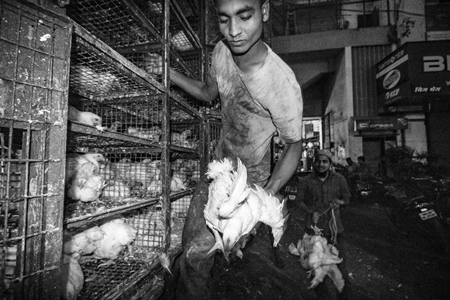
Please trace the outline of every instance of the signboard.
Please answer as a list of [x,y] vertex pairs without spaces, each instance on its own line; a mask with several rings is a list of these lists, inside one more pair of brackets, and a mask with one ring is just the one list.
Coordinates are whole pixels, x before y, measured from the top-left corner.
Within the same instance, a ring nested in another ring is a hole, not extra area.
[[385,58],[376,65],[376,76],[378,101],[381,106],[402,105],[416,105],[421,103],[424,98],[429,98],[446,97],[450,96],[450,41],[435,41],[431,42],[420,42],[406,43]]
[[324,149],[329,149],[331,145],[331,140],[330,121],[330,114],[328,114],[323,117],[323,145]]
[[364,131],[391,130],[395,130],[404,129],[408,128],[408,122],[405,118],[382,117],[365,117],[367,118],[355,119],[354,122],[354,131]]

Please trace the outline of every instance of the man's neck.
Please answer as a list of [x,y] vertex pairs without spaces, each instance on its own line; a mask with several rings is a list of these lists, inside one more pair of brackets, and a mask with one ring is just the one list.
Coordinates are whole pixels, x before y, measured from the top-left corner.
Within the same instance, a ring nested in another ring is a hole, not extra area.
[[233,55],[234,61],[240,70],[245,73],[250,73],[260,69],[264,62],[267,56],[268,50],[266,45],[260,39],[249,51],[244,54],[240,55]]
[[325,181],[329,174],[329,171],[327,171],[323,173],[316,172],[316,176],[322,181]]

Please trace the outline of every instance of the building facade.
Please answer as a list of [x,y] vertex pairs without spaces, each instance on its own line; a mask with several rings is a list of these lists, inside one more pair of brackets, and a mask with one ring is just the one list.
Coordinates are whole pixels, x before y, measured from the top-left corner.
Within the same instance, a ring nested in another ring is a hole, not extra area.
[[[438,140],[435,126],[447,127],[441,120],[450,119],[433,111],[425,110],[423,103],[401,107],[395,111],[389,111],[384,103],[380,101],[377,89],[377,65],[402,45],[417,42],[427,43],[433,40],[449,40],[450,26],[446,11],[450,11],[450,1],[437,0],[401,1],[397,0],[379,1],[314,1],[290,0],[278,5],[275,0],[272,5],[273,27],[272,47],[293,69],[302,88],[304,96],[306,118],[320,120],[322,125],[320,136],[321,147],[331,149],[334,153],[337,161],[344,163],[346,157],[350,157],[355,161],[358,156],[364,155],[374,170],[384,173],[383,159],[386,149],[392,146],[404,145],[415,149],[417,153],[427,152],[431,150],[443,153],[442,144],[450,144],[446,142],[436,146]],[[441,108],[445,101],[441,101],[435,109]]]

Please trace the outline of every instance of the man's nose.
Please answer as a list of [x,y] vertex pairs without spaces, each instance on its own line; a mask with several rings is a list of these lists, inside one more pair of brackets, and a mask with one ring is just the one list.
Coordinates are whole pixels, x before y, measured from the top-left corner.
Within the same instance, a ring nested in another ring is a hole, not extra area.
[[241,32],[240,22],[237,20],[231,19],[230,22],[229,30],[229,34],[231,37],[235,37],[239,35]]

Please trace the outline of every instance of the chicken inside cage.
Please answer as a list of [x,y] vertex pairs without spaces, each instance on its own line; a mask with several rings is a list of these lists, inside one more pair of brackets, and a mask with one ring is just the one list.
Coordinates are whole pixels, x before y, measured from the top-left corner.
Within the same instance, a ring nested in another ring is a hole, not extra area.
[[[22,147],[23,131],[15,129],[1,127],[0,130],[0,212],[0,238],[9,238],[17,235],[17,231],[19,216],[18,206],[23,192],[21,188],[22,180],[22,173],[24,165],[22,154]],[[7,236],[3,237],[5,231]]]
[[10,244],[4,247],[0,243],[0,262],[5,266],[0,272],[3,277],[1,283],[0,281],[0,286],[5,293],[1,296],[7,295],[10,293],[12,286],[12,282],[14,278],[16,266],[17,254],[17,244]]
[[64,257],[62,269],[62,277],[61,281],[62,295],[63,299],[76,299],[82,290],[85,283],[93,280],[95,276],[91,277],[85,274],[85,269],[88,264],[96,264],[97,270],[102,269],[104,271],[96,274],[103,274],[108,273],[108,266],[115,264],[119,264],[121,261],[134,258],[133,254],[132,245],[138,237],[138,231],[128,219],[121,215],[112,217],[103,219],[95,224],[90,224],[71,232],[66,230],[64,233],[64,248],[63,246]]

